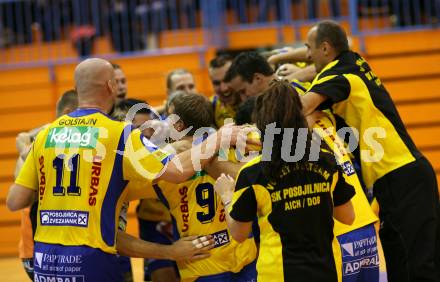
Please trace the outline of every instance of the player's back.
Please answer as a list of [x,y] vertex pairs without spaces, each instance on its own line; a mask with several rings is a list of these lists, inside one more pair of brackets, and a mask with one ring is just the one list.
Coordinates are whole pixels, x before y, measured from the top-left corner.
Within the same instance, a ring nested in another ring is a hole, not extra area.
[[94,109],[80,109],[68,115],[60,117],[38,136],[34,145],[34,157],[38,170],[39,198],[38,226],[34,241],[46,243],[73,246],[79,246],[83,245],[98,248],[109,253],[116,253],[115,246],[116,227],[115,220],[118,216],[121,204],[119,200],[125,185],[122,175],[122,156],[116,152],[124,150],[123,135],[125,124],[111,119],[104,114]]
[[192,178],[180,184],[173,184],[161,181],[154,186],[156,192],[158,196],[170,210],[175,226],[176,235],[179,237],[195,235],[202,235],[213,234],[215,241],[215,247],[210,251],[211,256],[207,259],[193,262],[179,262],[178,264],[180,273],[183,280],[191,281],[198,277],[212,275],[227,272],[238,272],[245,266],[255,260],[256,256],[256,247],[253,238],[249,238],[244,242],[240,244],[233,240],[227,229],[225,210],[220,198],[215,194],[214,187],[215,180],[206,173],[202,171],[193,176]]
[[38,192],[38,204],[37,227],[35,238],[35,257],[34,272],[36,281],[56,281],[62,277],[70,281],[123,281],[116,255],[116,244],[117,220],[127,192],[126,183],[130,181],[143,181],[144,185],[150,185],[153,180],[168,161],[168,154],[161,151],[142,136],[139,130],[131,130],[131,126],[111,119],[97,109],[79,109],[74,112],[59,118],[38,135],[30,152],[15,182],[19,185]]
[[314,129],[328,146],[332,149],[338,163],[344,171],[343,175],[347,183],[354,187],[356,194],[351,200],[352,201],[355,214],[355,221],[350,225],[343,224],[337,220],[334,220],[335,224],[334,228],[335,236],[338,236],[375,222],[378,220],[371,208],[363,190],[359,179],[352,163],[350,156],[345,149],[345,146],[343,142],[336,133],[334,117],[330,112],[326,112],[314,125]]

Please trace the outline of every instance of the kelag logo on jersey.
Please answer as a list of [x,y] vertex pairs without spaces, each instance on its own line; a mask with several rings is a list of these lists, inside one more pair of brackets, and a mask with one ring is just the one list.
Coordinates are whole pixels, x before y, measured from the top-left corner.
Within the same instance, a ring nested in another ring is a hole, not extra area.
[[43,226],[69,226],[88,227],[88,217],[89,213],[84,211],[64,210],[40,210],[40,224]]
[[79,126],[77,127],[55,127],[51,129],[46,140],[45,147],[48,148],[95,148],[97,141],[99,133],[99,129],[95,127]]

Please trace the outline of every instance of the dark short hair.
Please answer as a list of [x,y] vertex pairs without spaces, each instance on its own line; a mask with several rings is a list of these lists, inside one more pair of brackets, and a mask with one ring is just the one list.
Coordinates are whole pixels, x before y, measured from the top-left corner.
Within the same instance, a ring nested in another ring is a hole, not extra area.
[[339,54],[345,51],[349,51],[349,46],[347,36],[343,28],[337,23],[333,21],[327,20],[319,22],[316,26],[317,28],[316,40],[315,43],[318,47],[322,42],[328,42],[335,50]]
[[252,117],[253,109],[254,111],[256,97],[250,97],[240,105],[237,111],[236,117],[236,121],[235,119],[237,125],[252,124],[253,122]]
[[256,52],[243,52],[238,55],[233,61],[225,76],[224,81],[229,82],[239,75],[244,80],[248,82],[252,82],[255,73],[259,73],[263,75],[268,76],[272,75],[274,72],[273,70],[265,58]]
[[114,70],[119,69],[121,69],[121,66],[120,65],[115,63],[111,63],[112,66]]
[[212,106],[207,100],[204,96],[196,94],[188,93],[177,94],[169,103],[174,107],[174,114],[178,115],[186,127],[194,126],[189,132],[188,135],[194,135],[195,131],[200,128],[204,127],[208,127],[212,126],[214,118],[213,117],[213,111]]
[[171,90],[172,82],[172,76],[177,75],[187,74],[191,74],[188,70],[181,68],[173,70],[169,73],[168,74],[166,78],[166,86],[168,90]]
[[[121,101],[116,105],[115,106],[113,111],[111,115],[114,119],[121,121],[125,120],[127,114],[130,109],[135,105],[139,103],[144,103],[148,105],[150,105],[148,103],[143,100],[136,99],[132,98],[128,98]],[[140,110],[136,111],[135,115],[136,114],[148,114],[148,115],[152,114],[152,111],[148,108],[141,108]]]
[[[118,103],[117,107],[121,110],[125,112],[127,112],[131,109],[130,108],[139,103],[143,103],[148,105],[147,101],[131,98],[127,98]],[[142,108],[135,113],[137,114],[150,114],[151,112],[152,111],[148,108]]]
[[209,67],[212,68],[219,68],[223,67],[226,63],[231,62],[233,61],[233,57],[231,55],[227,54],[223,54],[216,57],[209,62]]
[[78,97],[77,93],[74,89],[70,89],[62,94],[56,105],[56,108],[57,116],[61,115],[62,112],[68,107],[75,109],[78,107]]

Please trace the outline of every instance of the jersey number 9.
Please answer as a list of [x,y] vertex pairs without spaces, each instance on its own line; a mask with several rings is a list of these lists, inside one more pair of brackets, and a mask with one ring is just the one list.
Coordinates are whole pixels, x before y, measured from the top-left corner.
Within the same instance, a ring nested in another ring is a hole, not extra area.
[[216,208],[216,197],[212,183],[202,183],[197,186],[195,190],[197,203],[200,207],[209,209],[207,213],[203,212],[197,212],[197,219],[202,223],[208,223],[212,221],[215,216]]

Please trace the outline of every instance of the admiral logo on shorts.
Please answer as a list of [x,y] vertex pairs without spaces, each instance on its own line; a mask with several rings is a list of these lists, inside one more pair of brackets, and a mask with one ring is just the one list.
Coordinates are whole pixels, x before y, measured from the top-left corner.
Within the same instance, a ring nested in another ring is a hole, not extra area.
[[348,275],[352,274],[359,273],[362,268],[375,268],[379,267],[379,257],[377,251],[376,236],[371,236],[371,237],[347,243],[342,243],[341,245],[343,258],[348,256],[348,259],[343,260],[343,275]]
[[40,210],[40,224],[44,226],[67,226],[88,227],[88,222],[89,212],[82,211],[66,210]]
[[34,272],[34,282],[84,282],[85,280],[83,275],[54,275],[44,274],[36,272]]
[[215,244],[214,243],[214,248],[220,247],[229,243],[230,242],[229,235],[227,231],[228,230],[224,230],[211,234],[213,237]]

